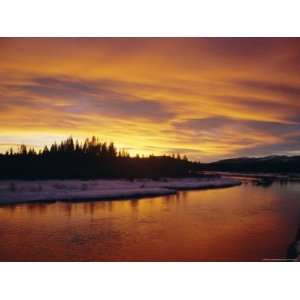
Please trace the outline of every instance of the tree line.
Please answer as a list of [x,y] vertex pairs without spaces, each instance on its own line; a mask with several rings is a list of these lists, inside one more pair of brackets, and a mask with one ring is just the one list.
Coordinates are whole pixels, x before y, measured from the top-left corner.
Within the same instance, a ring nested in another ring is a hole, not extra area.
[[82,143],[75,141],[71,136],[59,144],[53,143],[50,147],[46,146],[41,150],[38,151],[31,147],[22,144],[16,152],[12,148],[4,154],[0,154],[0,179],[64,179],[119,178],[149,178],[187,176],[194,170],[197,164],[188,160],[186,156],[174,155],[169,155],[157,156],[151,155],[147,157],[137,155],[132,158],[126,150],[118,150],[113,143],[109,143],[101,142],[97,137],[88,138]]

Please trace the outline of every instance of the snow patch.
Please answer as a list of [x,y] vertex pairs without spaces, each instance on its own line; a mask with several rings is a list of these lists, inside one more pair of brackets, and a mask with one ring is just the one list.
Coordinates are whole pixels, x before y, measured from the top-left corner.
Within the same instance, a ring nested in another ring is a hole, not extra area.
[[140,198],[148,196],[157,196],[162,195],[175,194],[177,190],[183,190],[226,187],[239,185],[240,181],[235,179],[227,178],[207,179],[193,178],[167,179],[156,180],[158,181],[145,179],[135,180],[90,180],[86,181],[76,180],[55,180],[33,181],[0,181],[0,204],[6,204],[41,201],[67,201],[115,199],[128,198]]

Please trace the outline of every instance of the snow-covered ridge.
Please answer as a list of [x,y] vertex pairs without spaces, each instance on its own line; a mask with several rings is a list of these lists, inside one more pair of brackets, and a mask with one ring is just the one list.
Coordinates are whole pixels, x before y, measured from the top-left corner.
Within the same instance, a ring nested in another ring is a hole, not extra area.
[[157,181],[145,179],[129,181],[130,180],[90,180],[86,181],[76,180],[55,180],[33,181],[0,181],[0,204],[9,204],[26,202],[66,200],[91,200],[131,198],[139,198],[149,196],[157,196],[162,195],[175,194],[177,190],[215,188],[235,186],[240,184],[239,180],[228,178],[207,179],[199,178],[182,178],[180,179],[162,179]]

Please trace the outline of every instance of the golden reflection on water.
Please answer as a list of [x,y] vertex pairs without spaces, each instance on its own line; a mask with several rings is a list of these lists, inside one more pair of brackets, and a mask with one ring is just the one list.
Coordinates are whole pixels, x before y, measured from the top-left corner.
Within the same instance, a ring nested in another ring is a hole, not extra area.
[[266,188],[244,184],[238,187],[197,191],[184,191],[173,195],[137,200],[85,202],[80,203],[60,202],[45,204],[25,204],[0,207],[0,260],[5,261],[120,261],[175,261],[259,261],[265,258],[284,258],[288,245],[293,239],[300,221],[300,184],[295,183],[285,185],[275,184]]

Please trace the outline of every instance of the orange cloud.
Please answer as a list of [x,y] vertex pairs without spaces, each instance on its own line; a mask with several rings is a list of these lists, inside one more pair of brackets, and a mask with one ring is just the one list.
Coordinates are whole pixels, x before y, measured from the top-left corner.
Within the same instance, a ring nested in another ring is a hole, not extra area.
[[263,155],[279,153],[297,153],[299,145],[293,138],[299,129],[299,73],[296,67],[300,59],[300,39],[271,38],[115,38],[0,38],[0,151],[24,142],[39,147],[54,140],[59,140],[71,134],[80,139],[93,134],[127,149],[132,153],[157,154],[176,152],[187,154],[190,158],[208,161],[230,156],[249,155]]

